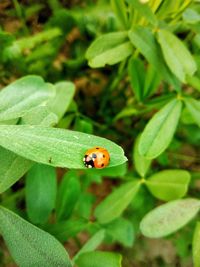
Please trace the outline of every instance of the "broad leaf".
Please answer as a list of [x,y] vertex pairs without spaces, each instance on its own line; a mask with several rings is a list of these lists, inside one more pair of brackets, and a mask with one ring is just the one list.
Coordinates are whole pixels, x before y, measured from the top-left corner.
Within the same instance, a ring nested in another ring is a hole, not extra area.
[[115,219],[121,215],[124,210],[125,210],[132,200],[137,193],[140,187],[140,183],[135,181],[131,182],[129,182],[123,185],[122,185],[114,191],[99,204],[95,210],[95,216],[99,222],[103,224],[111,221]]
[[30,170],[27,175],[26,180],[26,185],[25,189],[26,195],[26,204],[28,216],[33,223],[37,224],[41,224],[46,222],[51,212],[55,206],[57,186],[56,173],[55,168],[50,166],[39,164],[35,164]]
[[188,187],[190,180],[190,173],[184,170],[165,170],[157,173],[153,175],[146,180],[146,184],[149,190],[153,195],[159,199],[166,201],[174,200],[182,197],[187,193]]
[[131,54],[133,50],[132,46],[128,40],[127,32],[118,32],[116,33],[111,33],[105,34],[96,39],[91,45],[88,49],[86,53],[86,58],[89,62],[89,65],[94,68],[98,67],[102,67],[106,65],[107,64],[112,65],[117,63],[121,61]]
[[182,101],[174,99],[164,106],[160,111],[156,113],[148,123],[145,128],[141,135],[139,143],[139,153],[144,156],[150,159],[156,158],[158,156],[168,147],[172,139],[174,134],[180,117],[182,106]]
[[194,233],[193,240],[193,244],[192,248],[193,258],[194,267],[199,267],[200,265],[200,222],[197,222]]
[[79,251],[73,259],[73,261],[75,261],[76,263],[76,261],[80,255],[85,254],[83,253],[89,252],[94,250],[101,244],[105,237],[105,230],[103,229],[101,230],[100,230],[91,237],[84,245]]
[[55,83],[56,96],[48,103],[48,107],[49,107],[51,111],[57,115],[59,119],[61,119],[67,110],[71,102],[75,92],[75,87],[73,83],[69,82],[60,82],[56,84]]
[[112,267],[121,267],[121,262],[122,258],[120,254],[108,252],[104,252],[96,251],[94,252],[90,252],[82,254],[77,260],[76,263],[78,267],[103,267],[107,266]]
[[182,82],[186,82],[186,75],[192,76],[197,69],[197,67],[195,61],[189,51],[185,46],[182,41],[178,39],[175,35],[170,32],[166,30],[159,30],[158,33],[158,40],[161,46],[164,57],[167,64],[170,69]]
[[139,142],[141,135],[136,139],[134,147],[133,152],[134,165],[136,170],[139,174],[141,177],[145,177],[151,164],[152,160],[150,160],[139,154],[138,148]]
[[66,251],[58,241],[52,236],[46,232],[40,229],[26,221],[14,213],[5,208],[0,207],[0,231],[7,245],[12,256],[16,262],[18,266],[24,267],[29,266],[34,266],[53,267],[57,266],[70,267],[72,266],[69,259],[68,255]]
[[37,76],[30,75],[20,79],[7,86],[7,87],[0,92],[0,121],[4,121],[23,116],[29,111],[37,106],[46,105],[48,99],[53,96],[55,92],[53,87],[43,81],[43,79]]
[[198,100],[196,100],[192,98],[185,98],[184,101],[188,110],[190,113],[193,119],[200,128],[200,101]]
[[75,171],[68,171],[64,176],[61,181],[59,185],[57,196],[56,210],[57,220],[64,220],[68,218],[71,214],[76,204],[79,197],[81,188],[80,187],[79,177]]
[[140,224],[140,228],[143,234],[144,235],[151,238],[158,238],[166,236],[175,232],[189,222],[198,212],[200,208],[200,201],[196,199],[185,199],[181,200],[175,200],[160,206],[149,212],[142,220]]
[[38,126],[14,125],[0,125],[0,145],[12,151],[21,156],[40,163],[69,168],[77,168],[84,169],[83,158],[86,151],[91,147],[95,147],[97,146],[104,147],[110,152],[110,167],[122,164],[127,160],[123,152],[122,148],[107,139],[74,131],[52,128]]

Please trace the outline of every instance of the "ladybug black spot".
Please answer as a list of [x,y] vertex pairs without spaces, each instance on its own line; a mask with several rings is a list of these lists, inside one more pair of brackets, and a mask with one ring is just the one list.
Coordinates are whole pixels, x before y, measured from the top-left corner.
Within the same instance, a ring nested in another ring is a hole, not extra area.
[[101,166],[102,167],[105,165],[102,163]]
[[99,147],[96,147],[96,149],[99,149]]
[[105,155],[103,153],[103,158],[105,158]]

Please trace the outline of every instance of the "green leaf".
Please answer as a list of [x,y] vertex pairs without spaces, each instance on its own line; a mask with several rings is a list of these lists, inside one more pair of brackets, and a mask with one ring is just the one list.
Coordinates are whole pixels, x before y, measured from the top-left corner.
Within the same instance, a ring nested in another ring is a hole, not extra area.
[[91,45],[88,49],[86,53],[86,58],[89,62],[90,67],[96,68],[99,67],[103,67],[107,64],[112,65],[117,63],[123,60],[131,54],[133,50],[133,48],[131,44],[128,40],[127,32],[118,32],[116,33],[111,33],[105,34],[97,38]]
[[200,267],[200,252],[199,254],[200,250],[200,222],[197,222],[194,233],[193,240],[192,251],[193,255],[193,259],[194,267]]
[[139,11],[137,12],[149,22],[153,25],[155,26],[157,25],[157,21],[156,17],[149,6],[148,3],[141,3],[140,1],[136,0],[126,0],[126,2],[127,2],[134,7],[135,11]]
[[88,221],[80,218],[78,220],[73,219],[56,223],[52,224],[45,225],[45,230],[56,237],[59,241],[63,242],[67,241],[70,237],[74,237],[80,232],[87,229],[89,225]]
[[95,252],[91,252],[85,253],[81,255],[80,256],[76,262],[77,266],[80,267],[103,267],[107,266],[112,267],[121,267],[121,262],[122,258],[120,254],[108,252],[104,252],[96,251]]
[[56,173],[55,168],[45,165],[39,164],[35,164],[29,171],[26,178],[26,185],[25,190],[26,194],[26,204],[28,216],[33,223],[37,224],[41,224],[46,222],[51,212],[55,206],[57,186]]
[[128,20],[126,10],[126,6],[124,0],[111,0],[111,4],[113,9],[122,25],[123,25],[124,29],[128,28]]
[[124,163],[123,164],[116,166],[108,168],[98,169],[88,169],[86,170],[87,174],[92,175],[90,176],[98,175],[106,177],[112,177],[116,178],[118,177],[122,177],[126,174],[127,170],[127,165],[128,164]]
[[158,70],[166,81],[175,86],[175,88],[179,86],[179,84],[177,80],[171,73],[165,64],[160,48],[156,41],[156,39],[152,32],[149,29],[142,26],[136,25],[129,31],[128,35],[131,42],[147,60],[150,64],[151,64]]
[[135,235],[133,225],[129,220],[122,218],[118,218],[106,226],[106,233],[110,236],[111,236],[114,241],[118,242],[124,246],[127,247],[132,247],[133,245]]
[[196,199],[184,199],[180,200],[175,200],[160,206],[149,212],[142,220],[140,224],[140,228],[143,234],[144,235],[151,238],[158,238],[166,236],[175,232],[189,222],[198,212],[200,208],[200,201]]
[[98,221],[103,224],[107,223],[115,219],[121,215],[124,210],[125,210],[132,200],[137,193],[140,187],[140,183],[135,181],[131,182],[129,182],[123,185],[122,185],[114,191],[99,204],[95,210],[94,214]]
[[91,147],[99,146],[104,147],[110,152],[110,167],[122,164],[127,160],[121,147],[110,141],[104,138],[73,131],[39,126],[15,125],[0,125],[0,145],[7,149],[12,151],[21,156],[37,162],[54,166],[70,168],[77,168],[84,169],[83,158],[86,151]]
[[[31,167],[34,163],[33,162],[18,155],[10,151],[5,149],[2,147],[0,147],[0,166],[1,164],[0,173],[0,193],[1,193],[6,190],[26,173]],[[54,114],[49,112],[46,107],[37,107],[32,110],[33,111],[28,113],[21,119],[21,123],[37,124],[41,124],[43,126],[49,126],[53,123],[57,122],[57,116]]]
[[138,58],[132,58],[129,60],[128,71],[129,75],[132,89],[133,89],[135,95],[137,100],[140,101],[143,99],[143,90],[144,86],[145,74],[144,62]]
[[10,151],[5,149],[2,147],[0,147],[0,166],[1,164],[0,173],[0,193],[4,192],[6,190],[11,186],[20,178],[24,175],[33,164],[33,162],[29,160],[23,158]]
[[139,154],[138,148],[139,142],[141,136],[142,135],[138,136],[135,142],[134,149],[133,148],[133,153],[134,165],[136,170],[141,177],[145,177],[148,171],[151,164],[152,160],[150,160]]
[[174,200],[182,197],[187,193],[188,187],[190,180],[190,173],[184,170],[165,170],[157,173],[149,177],[147,181],[146,180],[146,184],[149,190],[153,195],[159,199],[166,201]]
[[144,156],[150,159],[156,158],[158,156],[168,147],[173,137],[180,117],[182,106],[182,101],[174,99],[167,104],[159,111],[157,112],[147,124],[144,130],[141,135],[139,143],[139,153]]
[[57,220],[64,220],[68,218],[71,214],[76,204],[80,194],[80,184],[78,178],[79,178],[76,172],[74,171],[68,171],[64,176],[61,181],[59,185],[57,196],[56,210]]
[[185,46],[183,42],[178,39],[175,35],[170,32],[166,30],[159,30],[158,33],[158,42],[160,43],[165,60],[167,64],[170,69],[182,82],[186,82],[186,75],[192,76],[195,72],[197,68],[195,61],[189,51]]
[[11,254],[18,266],[24,267],[29,266],[37,266],[50,267],[61,266],[72,267],[68,255],[66,251],[58,241],[52,236],[46,232],[40,229],[26,221],[14,213],[3,207],[0,207],[0,231],[8,247]]
[[57,115],[59,119],[61,119],[67,110],[72,100],[75,93],[75,87],[73,83],[69,82],[60,82],[55,84],[56,94],[56,96],[48,103],[48,107],[49,107],[51,111]]
[[105,231],[106,230],[102,229],[100,230],[93,235],[84,245],[75,256],[73,259],[74,262],[76,262],[80,255],[84,254],[84,253],[93,251],[94,250],[101,244],[105,237]]
[[200,101],[198,100],[196,100],[192,98],[184,98],[184,103],[185,101],[186,106],[192,117],[198,126],[200,127]]
[[54,96],[54,92],[53,87],[43,81],[43,79],[38,76],[30,75],[16,81],[9,85],[4,89],[0,93],[0,120],[3,121],[24,116],[27,112],[31,110],[37,106],[45,105],[50,97]]

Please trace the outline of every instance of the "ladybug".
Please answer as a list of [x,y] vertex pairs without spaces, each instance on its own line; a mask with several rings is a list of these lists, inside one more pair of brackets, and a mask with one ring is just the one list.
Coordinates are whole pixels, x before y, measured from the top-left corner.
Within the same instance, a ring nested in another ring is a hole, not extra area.
[[108,152],[105,148],[99,147],[95,147],[90,149],[85,152],[85,155],[83,159],[84,165],[88,168],[97,168],[99,169],[104,168],[108,165],[110,160],[110,156]]

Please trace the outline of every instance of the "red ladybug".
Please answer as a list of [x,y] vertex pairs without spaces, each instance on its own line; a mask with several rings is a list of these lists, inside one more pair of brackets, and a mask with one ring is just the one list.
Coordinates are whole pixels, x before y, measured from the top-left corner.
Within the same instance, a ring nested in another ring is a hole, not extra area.
[[105,148],[99,147],[95,147],[86,151],[85,155],[83,159],[84,165],[88,168],[97,168],[99,169],[104,168],[108,165],[110,160],[110,156],[108,152]]

